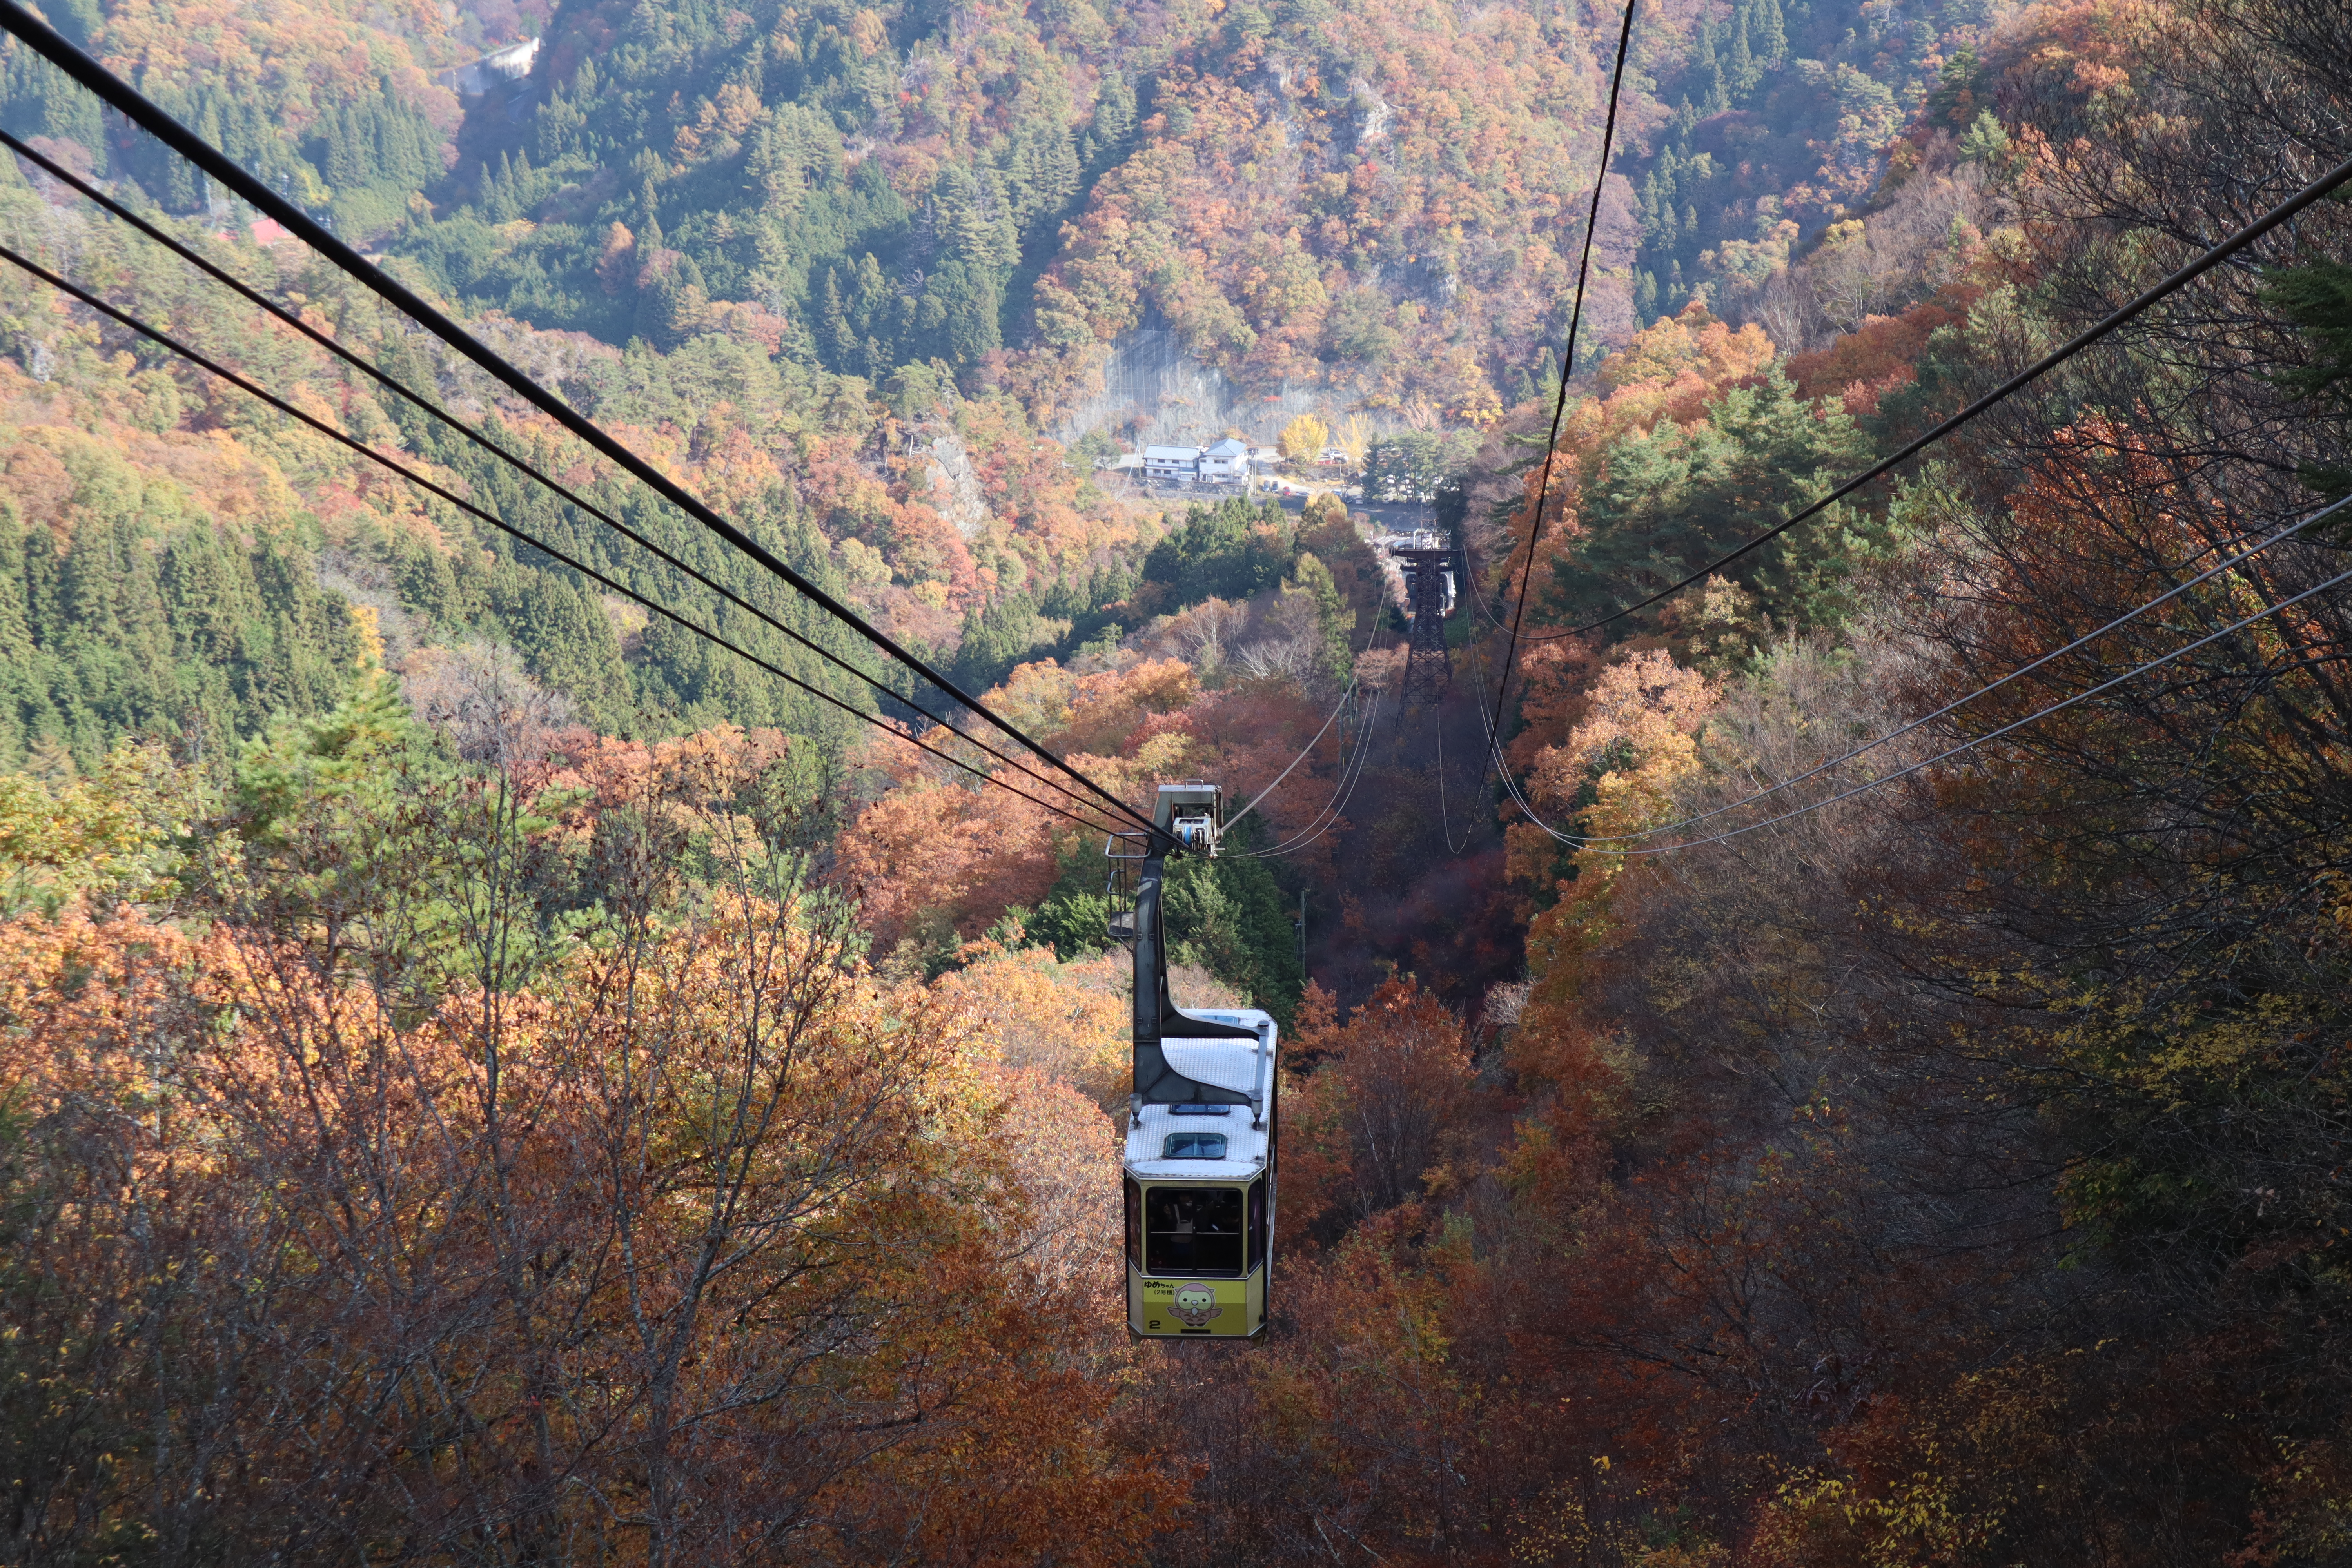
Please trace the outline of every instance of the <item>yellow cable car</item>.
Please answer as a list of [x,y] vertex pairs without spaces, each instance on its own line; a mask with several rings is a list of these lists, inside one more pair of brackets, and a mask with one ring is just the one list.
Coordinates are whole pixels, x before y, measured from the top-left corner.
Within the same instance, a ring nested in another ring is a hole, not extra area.
[[1270,1016],[1256,1009],[1183,1010],[1169,997],[1160,901],[1165,859],[1172,852],[1213,855],[1222,827],[1222,794],[1213,784],[1161,785],[1155,813],[1156,829],[1128,859],[1139,867],[1133,915],[1113,921],[1113,931],[1135,949],[1134,1079],[1124,1161],[1127,1301],[1129,1331],[1139,1337],[1255,1338],[1267,1321],[1275,1208],[1277,1028]]

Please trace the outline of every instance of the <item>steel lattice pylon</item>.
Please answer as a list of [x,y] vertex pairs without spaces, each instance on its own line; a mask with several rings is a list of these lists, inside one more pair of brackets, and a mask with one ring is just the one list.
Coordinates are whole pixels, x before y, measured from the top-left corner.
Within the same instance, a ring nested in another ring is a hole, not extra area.
[[1452,596],[1450,577],[1455,552],[1448,548],[1392,548],[1389,552],[1402,569],[1406,579],[1411,626],[1402,694],[1408,703],[1425,692],[1433,695],[1449,689],[1451,678],[1450,655],[1445,637],[1444,618]]

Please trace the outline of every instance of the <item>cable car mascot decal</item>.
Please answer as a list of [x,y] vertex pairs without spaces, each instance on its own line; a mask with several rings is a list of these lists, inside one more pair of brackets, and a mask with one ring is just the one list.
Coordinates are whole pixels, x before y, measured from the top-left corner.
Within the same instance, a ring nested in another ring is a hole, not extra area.
[[1192,1327],[1204,1327],[1222,1314],[1223,1309],[1217,1304],[1212,1288],[1200,1284],[1185,1284],[1175,1290],[1171,1310],[1177,1318]]

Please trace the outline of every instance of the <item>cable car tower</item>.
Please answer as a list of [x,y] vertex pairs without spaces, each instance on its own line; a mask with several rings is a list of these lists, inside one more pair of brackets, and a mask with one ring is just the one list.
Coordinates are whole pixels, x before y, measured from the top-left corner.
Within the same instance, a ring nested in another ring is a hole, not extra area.
[[1169,994],[1162,906],[1166,862],[1177,855],[1215,856],[1223,827],[1222,788],[1197,781],[1160,786],[1151,831],[1115,835],[1108,843],[1114,909],[1130,890],[1134,907],[1110,915],[1109,934],[1130,946],[1134,956],[1133,1077],[1124,1156],[1125,1262],[1128,1327],[1138,1337],[1249,1339],[1263,1333],[1266,1321],[1275,1207],[1277,1029],[1272,1016],[1259,1009],[1184,1010]]
[[1408,703],[1423,691],[1434,695],[1450,687],[1450,657],[1443,623],[1455,604],[1455,551],[1443,531],[1419,529],[1410,534],[1391,535],[1384,542],[1389,556],[1399,564],[1403,579],[1410,631],[1402,695]]

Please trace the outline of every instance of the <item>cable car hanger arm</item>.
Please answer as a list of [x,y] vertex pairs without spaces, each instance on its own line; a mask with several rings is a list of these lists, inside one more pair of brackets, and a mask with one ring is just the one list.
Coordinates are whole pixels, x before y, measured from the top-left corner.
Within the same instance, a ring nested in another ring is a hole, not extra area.
[[1181,1072],[1167,1060],[1162,1043],[1167,1039],[1261,1039],[1256,1029],[1188,1016],[1173,1002],[1168,981],[1163,901],[1166,859],[1191,849],[1213,858],[1222,826],[1222,791],[1216,784],[1161,784],[1155,805],[1153,827],[1144,845],[1133,918],[1133,1086],[1130,1116],[1146,1105],[1206,1104],[1250,1106],[1255,1118],[1263,1121],[1265,1104],[1257,1093],[1200,1081]]

